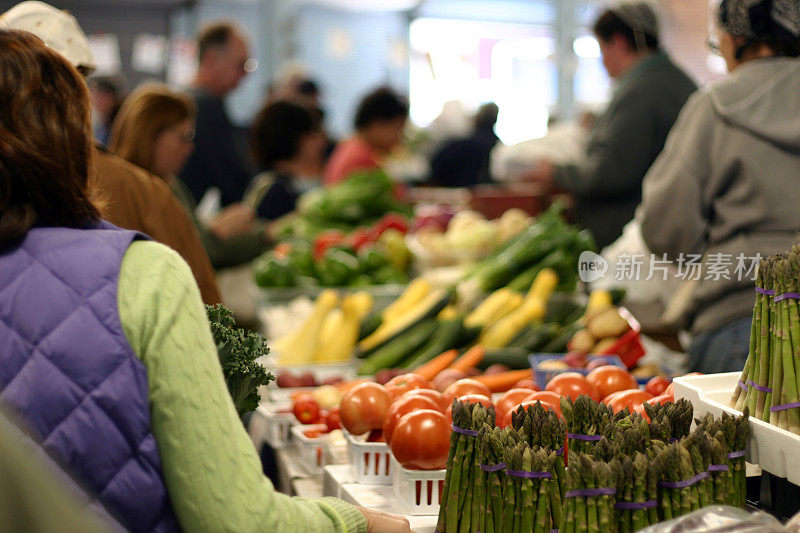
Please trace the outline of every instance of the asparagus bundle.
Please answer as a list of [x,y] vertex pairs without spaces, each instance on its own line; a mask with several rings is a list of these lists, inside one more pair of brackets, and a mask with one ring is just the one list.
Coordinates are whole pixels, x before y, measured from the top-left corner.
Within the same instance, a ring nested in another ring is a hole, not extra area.
[[[487,408],[479,404],[464,403],[456,400],[453,403],[452,416],[454,429],[451,435],[451,442],[447,465],[447,471],[441,497],[441,506],[436,530],[440,532],[455,533],[462,531],[478,531],[478,512],[472,508],[475,485],[479,478],[480,467],[477,458],[476,438],[483,426],[495,427],[495,416],[493,408]],[[475,515],[475,527],[470,528]]]
[[617,490],[613,486],[617,480],[611,464],[601,461],[594,460],[591,456],[578,452],[573,452],[573,456],[567,471],[566,490],[566,500],[564,505],[563,514],[559,527],[560,533],[573,533],[611,531],[615,531],[615,494]]
[[664,404],[657,404],[653,405],[648,403],[643,404],[646,413],[650,419],[650,438],[666,442],[670,442],[681,439],[689,435],[693,418],[693,406],[687,399],[680,399],[675,402],[668,402]]
[[737,386],[732,394],[731,405],[742,412],[747,406],[752,416],[800,435],[800,407],[798,391],[800,387],[800,362],[795,355],[800,349],[800,313],[798,306],[800,279],[800,248],[796,244],[788,254],[777,254],[761,261],[756,282],[756,298],[751,329],[750,348],[746,362]]
[[[713,464],[727,465],[731,481],[727,489],[727,497],[726,504],[734,506],[744,508],[746,501],[745,451],[749,437],[749,407],[745,407],[743,416],[737,417],[723,413],[722,418],[716,418],[709,414],[702,419],[697,421],[698,428],[718,441],[725,455],[725,461]],[[716,460],[720,460],[719,455]]]
[[[614,415],[612,411],[607,405],[596,402],[586,395],[581,395],[574,401],[568,397],[562,397],[561,402],[562,412],[566,425],[568,441],[568,447],[571,452],[590,453],[594,444],[600,440],[602,436],[610,433],[614,424]],[[620,414],[624,417],[625,413]]]

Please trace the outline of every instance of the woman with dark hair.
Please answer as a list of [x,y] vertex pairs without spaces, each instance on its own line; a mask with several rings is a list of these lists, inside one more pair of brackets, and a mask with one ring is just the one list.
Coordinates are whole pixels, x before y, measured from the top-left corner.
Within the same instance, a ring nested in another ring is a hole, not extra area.
[[[754,270],[745,275],[738,268],[740,260],[748,270],[758,253],[763,257],[790,249],[800,227],[800,186],[800,60],[800,4],[795,0],[723,0],[718,13],[717,38],[709,40],[710,47],[724,57],[731,76],[694,95],[686,105],[668,139],[666,147],[645,178],[642,204],[638,214],[644,239],[653,252],[679,260],[703,254],[703,278],[688,283],[681,299],[682,325],[695,335],[689,350],[691,369],[707,373],[742,370],[748,353],[754,295]],[[714,262],[724,275],[708,275]]]
[[390,151],[400,143],[408,116],[409,110],[407,102],[389,88],[384,87],[376,90],[364,97],[357,110],[354,122],[356,133],[353,137],[338,144],[331,156],[325,170],[324,179],[325,185],[332,185],[348,177],[356,171],[379,168]]
[[319,123],[305,107],[285,101],[277,101],[266,106],[256,117],[251,130],[251,150],[262,172],[254,178],[245,196],[247,204],[256,206],[260,217],[272,220],[294,211],[299,194],[317,185],[316,178],[320,172],[326,140]]
[[196,226],[204,247],[215,269],[223,269],[247,263],[265,251],[270,242],[265,228],[255,220],[255,211],[245,204],[237,203],[225,207],[210,223],[206,224],[199,220],[195,214],[197,205],[187,185],[178,177],[194,147],[193,139],[196,107],[191,96],[172,91],[162,84],[148,84],[140,87],[127,98],[114,121],[108,147],[115,154],[165,180],[179,200],[187,210]]
[[230,399],[198,289],[185,262],[172,250],[136,232],[119,229],[99,219],[88,177],[93,150],[88,90],[77,70],[31,33],[0,29],[0,277],[0,401],[2,408],[21,421],[48,455],[76,479],[88,494],[128,531],[331,531],[409,531],[407,521],[354,507],[336,499],[302,500],[278,494],[262,474],[260,462]]

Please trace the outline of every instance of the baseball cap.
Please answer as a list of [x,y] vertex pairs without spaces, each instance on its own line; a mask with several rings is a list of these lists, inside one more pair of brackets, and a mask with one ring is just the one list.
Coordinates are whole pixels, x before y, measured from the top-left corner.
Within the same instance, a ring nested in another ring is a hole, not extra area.
[[800,37],[800,4],[795,0],[723,0],[720,5],[720,21],[724,30],[731,35],[752,39],[770,37],[789,42],[797,41]]
[[18,4],[0,16],[0,20],[5,28],[27,31],[35,35],[44,41],[46,45],[63,56],[76,67],[82,67],[91,72],[97,67],[86,36],[73,15],[66,11],[58,9],[41,1],[29,0]]

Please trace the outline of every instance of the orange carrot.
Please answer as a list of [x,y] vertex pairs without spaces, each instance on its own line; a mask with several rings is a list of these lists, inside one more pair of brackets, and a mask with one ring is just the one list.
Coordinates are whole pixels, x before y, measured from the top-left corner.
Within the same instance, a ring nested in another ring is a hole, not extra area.
[[430,381],[434,379],[441,371],[446,369],[458,356],[458,351],[454,349],[445,352],[435,357],[431,360],[414,370],[413,373],[418,375]]
[[465,353],[449,366],[450,369],[460,370],[465,372],[469,369],[477,366],[482,360],[485,354],[485,349],[482,345],[477,344],[465,352]]
[[524,369],[522,370],[515,370],[494,374],[478,376],[471,378],[485,385],[493,392],[505,392],[509,390],[520,380],[533,378],[531,369]]

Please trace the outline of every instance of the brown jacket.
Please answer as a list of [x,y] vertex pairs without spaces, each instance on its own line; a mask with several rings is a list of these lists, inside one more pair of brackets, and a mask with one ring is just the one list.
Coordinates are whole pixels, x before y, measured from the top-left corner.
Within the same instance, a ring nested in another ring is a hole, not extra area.
[[116,156],[99,149],[95,153],[94,163],[95,177],[102,205],[101,214],[104,219],[119,227],[142,232],[177,251],[190,266],[199,287],[203,300],[207,304],[222,303],[220,292],[214,271],[195,227],[188,213],[175,197],[168,185],[162,180]]

